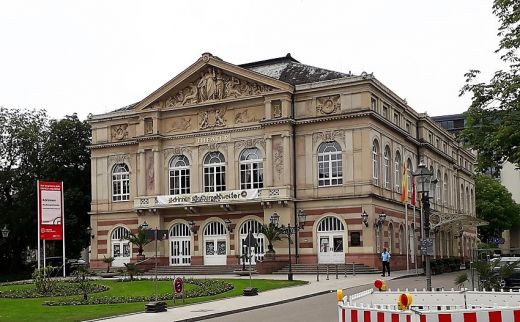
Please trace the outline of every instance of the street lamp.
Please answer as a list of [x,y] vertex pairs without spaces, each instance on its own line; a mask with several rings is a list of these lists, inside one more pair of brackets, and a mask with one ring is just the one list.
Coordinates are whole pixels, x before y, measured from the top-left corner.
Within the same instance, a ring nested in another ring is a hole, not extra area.
[[270,224],[279,229],[282,233],[287,235],[288,241],[289,268],[288,280],[292,281],[293,279],[292,265],[291,242],[291,234],[295,234],[295,240],[298,230],[303,229],[305,222],[306,216],[305,212],[300,208],[297,212],[297,222],[295,226],[291,226],[289,222],[287,226],[283,225],[279,228],[279,222],[280,216],[276,212],[271,215],[270,220]]
[[194,234],[195,234],[197,230],[195,224],[195,223],[192,219],[189,223],[190,231]]
[[5,224],[1,231],[2,236],[3,238],[7,238],[10,232],[10,231]]
[[430,239],[430,209],[429,192],[431,188],[432,182],[432,178],[433,172],[427,169],[425,165],[422,160],[418,166],[417,171],[412,175],[417,178],[418,188],[418,192],[422,194],[421,200],[423,209],[424,217],[424,231],[425,233],[421,242],[421,249],[425,255],[425,269],[427,284],[426,290],[431,292],[431,273],[430,258],[431,254],[429,249],[433,242]]
[[224,221],[227,229],[229,233],[232,233],[233,229],[232,231],[231,225],[232,223],[230,219],[228,218],[229,219],[225,219]]
[[145,220],[142,225],[141,223],[141,226],[140,227],[144,230],[148,228],[149,226]]
[[368,215],[364,209],[361,215],[362,221],[362,222],[365,226],[366,227],[370,226],[369,225],[368,219]]
[[379,243],[380,245],[380,234],[383,225],[386,220],[386,215],[383,211],[383,213],[380,213],[374,223],[374,226],[376,230],[376,252],[379,252],[380,250]]

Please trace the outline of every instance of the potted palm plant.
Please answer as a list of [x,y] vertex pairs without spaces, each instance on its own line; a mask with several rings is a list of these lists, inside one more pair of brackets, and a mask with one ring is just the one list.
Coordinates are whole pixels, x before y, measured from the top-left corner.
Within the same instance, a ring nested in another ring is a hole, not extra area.
[[263,224],[261,228],[261,233],[264,235],[268,242],[268,251],[265,253],[264,258],[270,260],[274,260],[275,258],[275,252],[273,248],[273,242],[278,241],[282,239],[282,232],[280,228],[271,223],[268,224]]
[[138,253],[137,257],[138,261],[142,261],[145,259],[145,255],[143,254],[144,246],[151,242],[151,239],[147,237],[147,229],[146,229],[141,226],[138,227],[138,231],[136,234],[132,233],[128,234],[128,239],[130,243],[138,247]]

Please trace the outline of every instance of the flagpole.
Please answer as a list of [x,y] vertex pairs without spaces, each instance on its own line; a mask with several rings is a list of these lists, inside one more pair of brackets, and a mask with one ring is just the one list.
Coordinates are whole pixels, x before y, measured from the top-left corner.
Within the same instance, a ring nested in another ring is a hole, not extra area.
[[413,206],[413,222],[414,226],[413,237],[413,254],[414,264],[415,268],[416,276],[418,275],[418,269],[416,251],[417,253],[417,246],[416,230],[416,208],[414,204]]
[[406,268],[408,273],[410,268],[409,261],[409,240],[408,221],[408,205],[409,204],[405,203],[405,238],[406,256]]

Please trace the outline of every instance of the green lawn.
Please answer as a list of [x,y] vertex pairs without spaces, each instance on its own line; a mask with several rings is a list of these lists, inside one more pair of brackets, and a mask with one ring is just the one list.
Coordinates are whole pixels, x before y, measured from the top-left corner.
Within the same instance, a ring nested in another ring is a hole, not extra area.
[[[0,321],[78,321],[134,312],[144,311],[144,302],[137,303],[94,305],[64,306],[45,306],[41,304],[45,301],[58,299],[58,298],[47,298],[21,299],[10,299],[0,298]],[[98,280],[97,283],[109,286],[111,290],[90,295],[91,297],[102,296],[128,296],[153,295],[155,290],[154,281],[119,282],[108,280]],[[225,281],[234,285],[234,289],[224,293],[216,295],[196,298],[186,299],[185,304],[201,302],[223,298],[233,297],[241,295],[243,289],[249,287],[249,280],[229,279]],[[306,282],[300,281],[258,280],[253,280],[252,286],[257,288],[260,292],[273,289],[303,284]],[[172,281],[158,281],[158,294],[172,292]],[[29,285],[14,285],[10,286],[0,286],[0,291],[10,289],[32,287]],[[169,300],[168,307],[174,306],[173,300]],[[176,305],[182,305],[182,300],[176,300]],[[196,287],[186,283],[185,288]]]

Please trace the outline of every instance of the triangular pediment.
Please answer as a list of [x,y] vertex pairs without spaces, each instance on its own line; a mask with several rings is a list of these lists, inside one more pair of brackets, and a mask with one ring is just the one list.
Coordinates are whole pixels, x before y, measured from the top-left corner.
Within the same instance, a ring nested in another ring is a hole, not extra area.
[[244,98],[255,97],[282,92],[293,92],[294,88],[292,85],[266,76],[232,64],[226,62],[209,54],[204,54],[201,58],[188,68],[137,104],[134,110],[141,110],[151,108],[168,108],[183,107],[224,102]]

